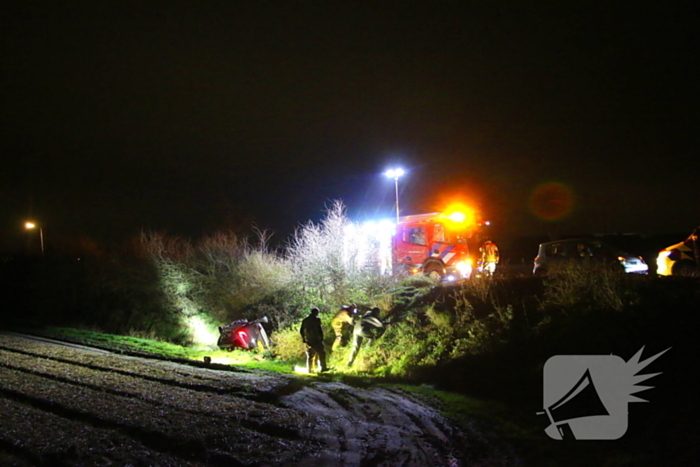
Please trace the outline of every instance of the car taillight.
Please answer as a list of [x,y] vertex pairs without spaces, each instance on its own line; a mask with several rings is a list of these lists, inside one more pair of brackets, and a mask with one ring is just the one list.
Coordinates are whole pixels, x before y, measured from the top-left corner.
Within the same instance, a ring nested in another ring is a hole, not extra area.
[[247,345],[248,335],[244,330],[240,330],[236,332],[236,336],[241,344],[242,348],[247,348],[248,344]]

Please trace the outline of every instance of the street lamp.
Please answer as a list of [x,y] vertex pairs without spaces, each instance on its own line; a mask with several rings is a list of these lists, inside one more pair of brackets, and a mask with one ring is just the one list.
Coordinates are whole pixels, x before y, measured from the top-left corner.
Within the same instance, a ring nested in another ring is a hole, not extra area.
[[[41,246],[42,258],[44,255],[44,240],[43,231],[42,227],[39,227],[40,239]],[[26,222],[25,224],[25,228],[29,230],[33,229],[37,227],[35,223],[31,222]]]
[[399,220],[399,202],[398,185],[398,181],[399,177],[403,176],[405,172],[400,167],[396,169],[391,169],[386,171],[385,174],[386,176],[394,179],[395,183],[396,205],[396,221],[398,226]]

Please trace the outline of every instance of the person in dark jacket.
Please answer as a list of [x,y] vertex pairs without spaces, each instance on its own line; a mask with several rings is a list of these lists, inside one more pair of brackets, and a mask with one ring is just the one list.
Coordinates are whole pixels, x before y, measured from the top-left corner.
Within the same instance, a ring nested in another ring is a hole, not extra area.
[[308,316],[302,322],[300,332],[303,342],[306,346],[306,368],[309,373],[320,365],[320,371],[324,372],[328,370],[326,363],[326,356],[323,341],[323,332],[320,319],[318,316],[319,312],[319,308],[313,308]]
[[385,323],[379,319],[380,313],[379,307],[375,307],[367,313],[359,320],[355,324],[353,330],[353,345],[351,354],[347,364],[348,366],[352,366],[362,344],[365,338],[369,344],[366,345],[370,346],[374,340],[382,336],[386,329]]

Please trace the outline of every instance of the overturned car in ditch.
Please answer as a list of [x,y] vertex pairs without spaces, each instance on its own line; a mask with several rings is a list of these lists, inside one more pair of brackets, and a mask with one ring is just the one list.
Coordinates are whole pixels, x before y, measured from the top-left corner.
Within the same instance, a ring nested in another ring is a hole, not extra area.
[[221,326],[218,328],[220,333],[217,344],[221,350],[232,351],[235,349],[252,350],[264,350],[269,349],[270,345],[269,339],[262,323],[268,323],[267,317],[263,317],[252,321],[245,319],[237,320],[226,326]]

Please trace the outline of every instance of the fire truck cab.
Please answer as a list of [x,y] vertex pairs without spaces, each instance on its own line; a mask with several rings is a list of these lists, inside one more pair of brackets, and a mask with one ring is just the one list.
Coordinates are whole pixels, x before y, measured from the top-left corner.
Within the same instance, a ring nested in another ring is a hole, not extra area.
[[422,273],[436,280],[456,280],[469,278],[472,273],[472,263],[467,242],[471,236],[473,225],[468,225],[463,214],[455,213],[449,215],[442,213],[429,213],[401,217],[395,231],[392,247],[395,270],[401,270],[411,273]]

